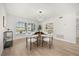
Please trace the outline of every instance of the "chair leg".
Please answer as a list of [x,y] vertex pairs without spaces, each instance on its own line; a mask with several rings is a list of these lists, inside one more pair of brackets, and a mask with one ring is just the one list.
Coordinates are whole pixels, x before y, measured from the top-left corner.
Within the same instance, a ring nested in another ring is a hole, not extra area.
[[28,45],[27,44],[28,44],[27,39],[26,37],[26,47],[26,49]]
[[43,46],[44,41],[43,43],[43,37],[42,40],[42,48]]
[[49,40],[49,48],[51,48],[53,44],[52,41],[53,43],[53,37],[50,37]]
[[37,48],[38,46],[38,37],[37,39]]
[[31,38],[30,39],[30,51],[32,49],[32,45]]
[[53,38],[52,36],[52,40],[51,43],[52,41],[51,45],[53,46]]
[[50,47],[50,37],[49,39],[49,49]]
[[51,40],[50,42],[51,39],[49,37],[49,48],[51,48]]

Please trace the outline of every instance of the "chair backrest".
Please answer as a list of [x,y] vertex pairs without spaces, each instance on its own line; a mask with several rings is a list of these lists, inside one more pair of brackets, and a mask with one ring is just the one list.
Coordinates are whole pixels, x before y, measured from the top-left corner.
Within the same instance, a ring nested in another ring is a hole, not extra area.
[[53,37],[53,33],[49,34],[48,32],[43,32],[46,34],[41,36],[48,37]]

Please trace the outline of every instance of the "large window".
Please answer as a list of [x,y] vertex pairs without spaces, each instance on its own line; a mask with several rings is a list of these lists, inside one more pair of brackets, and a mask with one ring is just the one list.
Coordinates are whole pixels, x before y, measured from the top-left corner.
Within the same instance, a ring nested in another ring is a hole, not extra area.
[[25,27],[25,22],[22,22],[20,21],[16,23],[16,33],[19,34],[24,34],[26,32]]
[[18,22],[16,22],[16,33],[19,34],[24,34],[28,32],[34,32],[35,30],[35,24],[33,23],[28,23],[20,21]]

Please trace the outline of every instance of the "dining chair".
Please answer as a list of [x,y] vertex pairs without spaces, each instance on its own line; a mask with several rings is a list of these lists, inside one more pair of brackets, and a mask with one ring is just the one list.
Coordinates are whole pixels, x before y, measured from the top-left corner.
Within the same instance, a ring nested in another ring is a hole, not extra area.
[[33,45],[35,42],[37,46],[38,43],[37,42],[37,35],[32,35],[28,37],[26,37],[26,47],[31,50],[33,47]]
[[44,42],[47,42],[49,46],[49,48],[51,48],[53,43],[53,34],[45,34],[47,35],[42,35],[43,39],[42,37],[42,48],[44,46]]

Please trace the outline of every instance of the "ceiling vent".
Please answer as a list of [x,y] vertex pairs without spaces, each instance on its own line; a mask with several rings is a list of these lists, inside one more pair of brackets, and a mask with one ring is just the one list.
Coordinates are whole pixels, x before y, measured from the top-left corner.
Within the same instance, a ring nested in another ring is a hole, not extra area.
[[62,19],[63,17],[64,16],[60,16],[59,19]]

